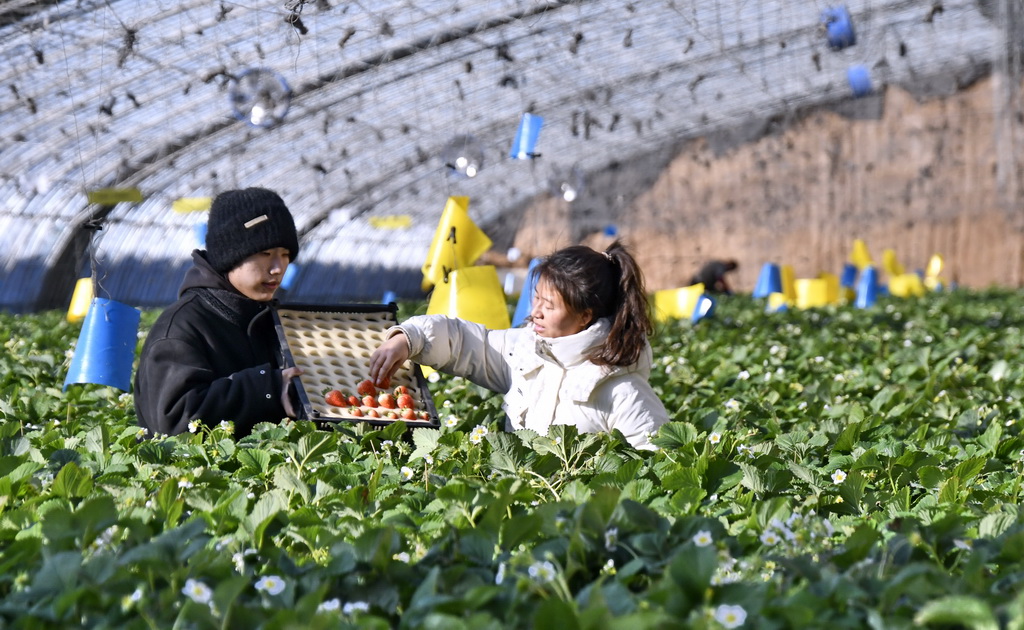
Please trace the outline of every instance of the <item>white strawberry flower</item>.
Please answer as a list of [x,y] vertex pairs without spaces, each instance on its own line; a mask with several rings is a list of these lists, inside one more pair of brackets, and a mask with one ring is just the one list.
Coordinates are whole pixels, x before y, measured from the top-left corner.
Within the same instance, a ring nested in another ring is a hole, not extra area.
[[745,609],[741,606],[724,604],[717,607],[714,612],[714,617],[717,622],[730,629],[736,628],[744,624],[747,616]]
[[255,585],[256,590],[268,593],[270,595],[274,596],[280,594],[285,589],[286,585],[285,581],[281,577],[274,575],[268,575],[262,577]]
[[190,578],[188,578],[181,592],[193,601],[200,604],[208,604],[212,596],[212,590],[201,581]]
[[705,547],[713,543],[713,538],[710,532],[705,530],[700,530],[693,536],[692,540],[696,546],[701,547]]

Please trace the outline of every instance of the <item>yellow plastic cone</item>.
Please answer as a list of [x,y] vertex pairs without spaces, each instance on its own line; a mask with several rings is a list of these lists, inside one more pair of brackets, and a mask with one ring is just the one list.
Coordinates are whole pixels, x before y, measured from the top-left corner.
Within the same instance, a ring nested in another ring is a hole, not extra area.
[[886,249],[883,253],[883,267],[890,278],[893,278],[904,274],[905,272],[904,267],[898,262],[894,250],[890,249]]
[[874,264],[866,245],[864,241],[860,239],[855,239],[853,245],[850,257],[850,262],[856,266],[858,270],[862,270],[866,267]]
[[782,292],[788,301],[795,302],[797,296],[795,286],[795,274],[791,265],[783,265],[780,269],[781,280],[782,284]]
[[73,323],[82,321],[87,314],[93,299],[94,295],[91,277],[84,277],[77,280],[73,294],[66,317],[67,321]]
[[491,239],[473,222],[468,213],[469,197],[454,197],[449,197],[439,223],[422,269],[424,290],[440,284],[444,279],[446,274],[454,270],[470,267],[492,244]]
[[689,319],[692,315],[700,297],[704,295],[705,289],[704,284],[699,283],[686,287],[656,291],[654,295],[654,307],[656,320],[661,322],[673,319]]
[[510,327],[510,319],[503,289],[494,266],[475,266],[456,270],[447,274],[447,281],[443,278],[436,284],[428,303],[427,314],[442,314],[451,317],[456,317],[481,324],[490,329],[504,329]]

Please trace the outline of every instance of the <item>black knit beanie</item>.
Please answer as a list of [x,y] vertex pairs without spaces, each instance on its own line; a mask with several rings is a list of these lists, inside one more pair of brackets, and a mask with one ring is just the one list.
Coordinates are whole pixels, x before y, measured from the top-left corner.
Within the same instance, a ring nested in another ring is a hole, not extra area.
[[229,272],[249,256],[276,247],[283,247],[289,250],[291,260],[295,261],[299,252],[298,238],[293,218],[279,194],[266,189],[252,187],[241,190],[232,190],[221,193],[213,201],[209,215],[206,238],[207,259],[215,270],[221,273]]

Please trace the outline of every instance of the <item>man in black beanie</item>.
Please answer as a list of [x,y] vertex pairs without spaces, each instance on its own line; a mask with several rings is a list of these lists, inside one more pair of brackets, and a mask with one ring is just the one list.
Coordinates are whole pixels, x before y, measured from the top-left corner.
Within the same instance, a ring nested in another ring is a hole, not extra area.
[[226,191],[214,198],[207,223],[206,249],[192,251],[193,264],[180,287],[178,300],[160,315],[145,340],[135,381],[134,393],[138,423],[152,434],[176,434],[230,421],[238,438],[249,433],[258,422],[276,422],[296,415],[290,383],[302,370],[283,365],[283,356],[271,313],[273,299],[286,270],[299,253],[298,237],[292,216],[279,194],[262,188]]

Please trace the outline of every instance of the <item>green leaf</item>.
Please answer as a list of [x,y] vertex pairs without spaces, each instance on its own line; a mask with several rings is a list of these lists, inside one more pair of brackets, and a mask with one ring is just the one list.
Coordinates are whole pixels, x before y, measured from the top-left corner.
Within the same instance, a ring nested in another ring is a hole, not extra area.
[[293,469],[289,466],[280,466],[275,469],[274,476],[274,483],[276,487],[283,491],[290,493],[297,493],[302,499],[303,503],[308,503],[310,499],[310,491],[308,485],[300,479]]
[[998,630],[999,625],[991,608],[986,602],[978,598],[964,595],[951,595],[940,599],[929,602],[914,616],[914,623],[918,625],[937,624],[946,626],[957,625],[976,630]]
[[44,560],[41,568],[35,576],[32,582],[32,589],[37,595],[48,594],[56,594],[70,590],[77,585],[78,577],[82,567],[82,555],[80,551],[64,551],[51,555]]
[[718,565],[717,552],[713,546],[700,547],[693,545],[686,545],[671,559],[668,569],[669,574],[674,582],[679,585],[691,601],[701,601],[704,593],[711,585],[711,580]]
[[739,466],[743,473],[742,485],[758,495],[764,494],[767,488],[765,476],[760,469],[755,466],[745,463],[738,463]]
[[699,434],[698,430],[692,425],[686,422],[672,421],[665,424],[660,427],[657,434],[651,440],[654,445],[667,450],[672,450],[692,444],[696,441]]
[[683,514],[694,514],[701,502],[708,494],[704,489],[696,487],[687,487],[679,490],[672,495],[670,502],[674,509]]
[[92,489],[93,484],[91,474],[73,462],[69,462],[58,472],[53,482],[52,491],[54,494],[68,499],[86,496]]
[[517,515],[501,524],[501,543],[503,548],[510,551],[514,550],[520,545],[536,537],[543,527],[544,520],[536,511],[527,514]]
[[994,512],[984,516],[981,520],[978,526],[978,534],[979,538],[987,539],[996,538],[1011,528],[1017,519],[1016,513],[1002,512]]
[[861,525],[851,534],[843,544],[844,550],[835,556],[834,560],[837,565],[843,568],[847,568],[859,561],[867,557],[873,547],[881,538],[880,534],[869,525]]
[[274,518],[288,506],[287,498],[278,490],[273,490],[262,495],[249,514],[243,521],[243,526],[253,539],[254,545],[257,549],[261,549],[263,542],[263,535],[267,527]]
[[324,455],[335,450],[337,439],[335,435],[327,432],[318,431],[304,435],[299,441],[297,452],[299,461],[306,465],[313,462],[317,462],[322,460]]
[[942,483],[946,480],[947,476],[942,470],[935,466],[922,466],[918,471],[918,478],[923,486],[932,489],[936,489],[940,487]]
[[556,598],[543,600],[534,612],[532,628],[557,628],[561,630],[580,630],[579,620],[574,607],[569,603]]
[[862,428],[861,423],[856,422],[846,426],[836,440],[833,448],[835,452],[847,453],[852,451],[860,439]]
[[978,439],[978,443],[986,449],[986,452],[992,453],[996,452],[1003,433],[1002,425],[998,422],[991,422],[983,434]]
[[260,449],[239,449],[235,455],[236,459],[242,466],[262,475],[267,473],[270,463],[270,455],[267,451]]
[[867,485],[867,479],[860,470],[854,470],[849,473],[847,477],[839,487],[839,492],[845,502],[860,513],[862,507],[862,503]]

